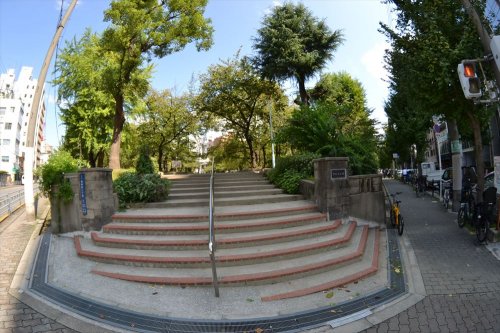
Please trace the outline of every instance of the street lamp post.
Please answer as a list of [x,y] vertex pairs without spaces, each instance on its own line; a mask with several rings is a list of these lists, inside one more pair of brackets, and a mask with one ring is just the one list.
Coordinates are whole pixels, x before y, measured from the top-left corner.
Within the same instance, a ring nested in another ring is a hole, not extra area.
[[269,106],[270,130],[271,143],[272,155],[272,168],[275,168],[275,153],[274,138],[272,122],[272,104],[273,103],[269,102]]
[[26,214],[29,220],[35,219],[33,180],[34,152],[35,132],[36,124],[38,116],[38,111],[47,73],[52,57],[65,25],[78,1],[76,0],[72,0],[63,18],[59,23],[44,60],[38,80],[32,104],[28,126],[25,151],[24,168],[24,178],[25,176],[24,189]]

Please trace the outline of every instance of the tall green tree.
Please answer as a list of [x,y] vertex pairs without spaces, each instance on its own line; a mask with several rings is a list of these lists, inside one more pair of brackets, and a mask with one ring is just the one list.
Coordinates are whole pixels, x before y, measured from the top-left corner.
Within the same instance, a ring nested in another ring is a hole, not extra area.
[[137,120],[139,123],[137,129],[143,142],[148,144],[152,149],[151,153],[157,158],[158,167],[160,171],[167,171],[166,158],[175,159],[180,158],[174,153],[178,150],[177,145],[181,140],[196,132],[199,124],[195,112],[191,108],[189,95],[175,96],[168,90],[160,91],[151,90],[146,98],[145,109],[138,115]]
[[56,69],[60,75],[52,82],[58,85],[58,99],[60,103],[61,118],[66,128],[63,145],[64,149],[72,153],[74,157],[88,160],[91,167],[104,166],[104,159],[110,146],[113,126],[112,118],[114,105],[112,96],[108,93],[103,85],[102,76],[108,62],[103,58],[99,45],[100,37],[87,29],[81,39],[69,42],[61,53],[56,64]]
[[120,153],[121,135],[125,121],[125,105],[131,101],[126,98],[143,97],[147,91],[147,82],[141,79],[141,72],[146,68],[145,64],[151,61],[153,57],[162,57],[181,50],[189,43],[196,42],[197,50],[206,50],[212,45],[212,30],[211,21],[203,16],[207,0],[144,0],[140,1],[132,0],[114,0],[104,14],[104,20],[111,24],[103,33],[101,46],[105,52],[105,57],[110,61],[104,79],[115,102],[114,117],[114,124],[109,164],[112,169],[120,168]]
[[370,118],[371,110],[367,107],[365,94],[360,82],[354,79],[348,73],[324,74],[311,92],[314,101],[310,107],[304,106],[295,110],[287,125],[279,132],[279,141],[288,143],[294,148],[302,152],[319,153],[324,156],[349,156],[351,172],[355,174],[374,173],[378,167],[376,153],[378,144],[375,126],[376,122]]
[[[412,128],[417,131],[424,131],[423,119],[430,121],[433,115],[444,115],[446,119],[452,119],[456,121],[462,134],[471,128],[474,134],[474,143],[478,176],[478,187],[482,188],[484,165],[482,150],[481,123],[487,116],[486,111],[474,107],[473,103],[464,98],[456,70],[457,65],[463,59],[481,57],[483,52],[476,32],[460,2],[441,0],[431,1],[389,0],[385,2],[393,4],[397,15],[396,28],[381,24],[381,31],[386,35],[392,46],[386,57],[390,76],[390,98],[386,111],[394,129],[393,134],[403,140],[408,137],[403,131],[410,132]],[[415,140],[423,134],[414,132],[410,137],[414,141],[407,144],[415,144]]]
[[269,126],[269,111],[271,106],[277,113],[285,108],[286,100],[283,92],[277,84],[261,78],[252,67],[248,58],[240,58],[238,55],[217,65],[210,66],[207,73],[200,75],[200,88],[196,100],[196,107],[201,117],[209,116],[218,120],[222,129],[233,132],[247,144],[249,163],[252,168],[256,167],[255,150],[255,128],[261,126]]
[[270,14],[265,16],[254,40],[254,48],[257,53],[253,60],[264,76],[270,79],[282,81],[293,77],[298,83],[301,102],[307,105],[309,99],[304,82],[319,72],[333,56],[336,49],[344,41],[340,30],[331,31],[324,21],[314,17],[311,11],[302,4],[285,3],[284,5],[276,6]]

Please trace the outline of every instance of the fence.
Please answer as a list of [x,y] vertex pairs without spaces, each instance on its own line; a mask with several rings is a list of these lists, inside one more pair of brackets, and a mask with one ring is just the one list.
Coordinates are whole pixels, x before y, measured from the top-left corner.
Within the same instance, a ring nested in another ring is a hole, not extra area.
[[[24,196],[24,188],[15,191],[7,194],[1,195],[0,193],[0,221],[4,220],[7,217],[13,212],[23,205],[24,205],[25,201]],[[36,194],[38,191],[38,185],[34,185],[34,193]]]

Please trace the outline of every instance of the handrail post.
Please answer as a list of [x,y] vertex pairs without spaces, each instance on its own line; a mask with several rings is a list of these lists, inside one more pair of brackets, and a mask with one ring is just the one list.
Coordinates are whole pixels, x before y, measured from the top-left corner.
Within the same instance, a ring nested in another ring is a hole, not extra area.
[[214,221],[214,159],[212,159],[212,165],[210,181],[209,198],[209,243],[208,245],[211,262],[212,270],[212,276],[213,284],[215,291],[215,297],[219,297],[219,291],[218,280],[216,270],[215,254],[216,248],[215,238]]

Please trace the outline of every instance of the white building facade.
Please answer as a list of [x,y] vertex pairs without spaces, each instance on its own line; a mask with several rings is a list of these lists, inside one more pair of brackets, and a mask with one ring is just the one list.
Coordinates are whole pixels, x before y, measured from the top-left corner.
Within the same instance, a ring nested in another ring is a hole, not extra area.
[[[37,80],[32,78],[33,68],[23,66],[16,81],[15,69],[8,69],[6,73],[0,74],[0,169],[9,173],[11,177],[11,181],[19,180],[23,172],[24,148],[26,146],[27,130],[34,96],[37,84]],[[35,155],[34,159],[35,163],[35,167],[41,164],[41,155],[42,143],[44,139],[44,129],[46,110],[44,99],[46,94],[43,88],[36,121],[34,147]]]

